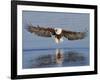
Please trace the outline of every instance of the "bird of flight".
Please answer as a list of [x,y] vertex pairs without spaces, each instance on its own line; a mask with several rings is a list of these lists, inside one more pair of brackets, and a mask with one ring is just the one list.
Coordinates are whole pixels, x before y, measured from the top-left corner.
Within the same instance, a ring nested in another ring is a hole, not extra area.
[[31,33],[33,33],[38,36],[45,37],[50,37],[54,38],[54,39],[57,44],[63,41],[63,37],[67,38],[69,40],[80,40],[85,38],[86,34],[86,32],[75,32],[67,30],[64,30],[60,28],[50,28],[40,27],[39,25],[35,26],[31,25],[32,26],[29,26],[26,28],[28,32],[29,31]]

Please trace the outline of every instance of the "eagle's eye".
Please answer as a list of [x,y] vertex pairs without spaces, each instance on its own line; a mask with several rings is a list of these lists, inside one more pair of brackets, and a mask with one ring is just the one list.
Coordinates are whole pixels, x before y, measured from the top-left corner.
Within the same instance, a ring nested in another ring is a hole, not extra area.
[[57,32],[57,29],[54,31]]

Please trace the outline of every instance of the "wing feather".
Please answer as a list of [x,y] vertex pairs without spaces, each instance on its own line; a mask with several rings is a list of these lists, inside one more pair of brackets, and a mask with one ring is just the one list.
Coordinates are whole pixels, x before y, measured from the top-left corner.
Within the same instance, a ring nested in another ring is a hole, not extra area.
[[63,36],[66,38],[68,38],[68,40],[73,40],[84,39],[85,35],[86,37],[86,32],[76,32],[63,30]]
[[36,26],[28,26],[27,30],[31,33],[33,33],[39,36],[46,37],[51,37],[51,35],[54,31],[55,30],[51,28],[47,28]]

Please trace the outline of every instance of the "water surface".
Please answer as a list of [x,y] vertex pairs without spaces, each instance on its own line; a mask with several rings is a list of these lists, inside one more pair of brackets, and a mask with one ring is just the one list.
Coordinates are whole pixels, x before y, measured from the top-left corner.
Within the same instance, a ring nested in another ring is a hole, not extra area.
[[57,49],[53,48],[51,49],[29,49],[23,50],[23,59],[22,57],[23,61],[22,59],[23,63],[23,69],[35,68],[39,68],[54,67],[64,67],[79,66],[85,66],[89,65],[89,49],[87,48],[55,48]]

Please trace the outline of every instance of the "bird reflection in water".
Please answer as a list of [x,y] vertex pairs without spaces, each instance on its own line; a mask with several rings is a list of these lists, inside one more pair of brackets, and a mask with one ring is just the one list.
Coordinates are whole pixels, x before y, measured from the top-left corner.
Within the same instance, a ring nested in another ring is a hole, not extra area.
[[63,50],[59,49],[56,49],[56,53],[55,60],[56,64],[58,64],[58,66],[62,66],[63,60],[64,62],[64,57]]
[[31,65],[33,66],[31,67],[36,68],[51,67],[57,67],[70,66],[74,66],[85,65],[86,63],[85,59],[86,61],[85,57],[86,59],[86,57],[80,53],[79,53],[75,51],[68,51],[64,52],[63,49],[56,49],[55,54],[42,55],[37,58],[36,60],[35,58],[36,63]]

